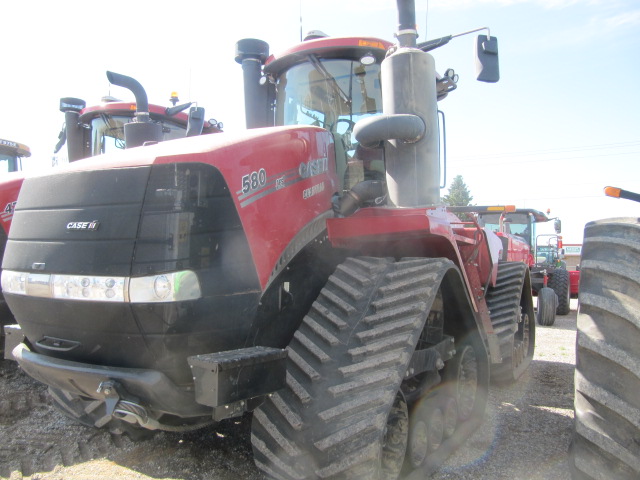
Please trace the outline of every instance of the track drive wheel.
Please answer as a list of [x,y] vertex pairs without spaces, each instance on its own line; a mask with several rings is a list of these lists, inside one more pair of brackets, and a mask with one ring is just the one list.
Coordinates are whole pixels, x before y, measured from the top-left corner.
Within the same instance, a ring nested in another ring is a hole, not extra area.
[[[271,395],[253,414],[252,441],[255,462],[267,477],[278,479],[336,479],[396,480],[406,473],[405,450],[414,455],[415,465],[423,465],[432,448],[445,452],[447,423],[440,403],[428,404],[438,408],[439,414],[430,409],[416,428],[416,404],[406,404],[402,392],[406,377],[410,377],[409,363],[423,331],[444,275],[453,269],[459,275],[453,263],[445,259],[411,259],[398,261],[375,258],[350,258],[340,265],[322,290],[288,347],[287,386]],[[453,437],[459,437],[460,427]]]
[[521,262],[500,262],[496,285],[488,289],[486,299],[494,331],[498,336],[502,358],[501,363],[491,365],[491,380],[498,383],[511,383],[517,380],[529,365],[534,355],[535,335],[534,311],[527,265]]
[[616,218],[587,223],[585,228],[582,254],[576,351],[574,437],[570,452],[570,462],[573,479],[605,479],[627,480],[640,478],[640,275],[640,221],[636,218]]
[[568,271],[559,268],[554,270],[553,274],[550,275],[548,282],[548,286],[556,293],[558,300],[556,310],[556,315],[568,315],[570,312],[570,275]]
[[540,326],[551,326],[555,323],[558,298],[554,290],[548,287],[543,287],[538,292],[537,321]]

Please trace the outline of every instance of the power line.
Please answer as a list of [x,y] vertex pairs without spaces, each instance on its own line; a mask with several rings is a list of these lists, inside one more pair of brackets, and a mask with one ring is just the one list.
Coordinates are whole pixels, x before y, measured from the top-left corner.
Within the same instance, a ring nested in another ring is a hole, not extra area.
[[[483,168],[487,166],[497,165],[520,164],[524,164],[548,162],[554,162],[580,160],[603,157],[610,157],[628,155],[640,155],[640,151],[632,151],[630,152],[606,153],[595,155],[583,155],[570,157],[537,158],[529,160],[518,160],[514,159],[515,154],[508,160],[500,162],[483,162],[477,166]],[[480,162],[484,159],[488,158],[503,157],[508,155],[506,154],[499,154],[494,156],[490,155],[474,157],[454,157],[449,155],[448,161],[457,165],[469,165],[476,162]],[[532,152],[527,155],[534,155]]]
[[522,156],[541,155],[557,153],[565,153],[579,151],[602,150],[600,149],[614,148],[612,149],[634,147],[640,145],[640,141],[631,141],[627,142],[619,142],[606,144],[568,147],[563,148],[536,150],[532,150],[517,152],[508,152],[479,155],[469,155],[458,157],[461,159],[477,159],[503,157],[507,156],[511,157],[518,156]]

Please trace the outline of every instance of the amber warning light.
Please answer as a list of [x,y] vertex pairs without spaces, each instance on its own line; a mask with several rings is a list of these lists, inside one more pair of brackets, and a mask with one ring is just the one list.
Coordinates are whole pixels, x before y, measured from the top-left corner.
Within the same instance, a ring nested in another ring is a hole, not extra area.
[[636,202],[640,202],[640,194],[636,193],[626,190],[615,187],[607,186],[604,190],[605,194],[610,197],[626,199],[631,200]]
[[612,197],[619,198],[620,198],[621,194],[621,189],[616,187],[607,186],[604,190],[605,195]]

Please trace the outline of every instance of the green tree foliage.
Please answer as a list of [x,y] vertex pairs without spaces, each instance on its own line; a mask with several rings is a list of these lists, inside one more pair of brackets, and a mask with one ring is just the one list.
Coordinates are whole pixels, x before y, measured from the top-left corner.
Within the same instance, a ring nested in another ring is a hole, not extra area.
[[462,175],[457,175],[453,180],[449,189],[449,193],[442,198],[443,202],[448,206],[470,206],[473,199],[467,186],[464,182]]

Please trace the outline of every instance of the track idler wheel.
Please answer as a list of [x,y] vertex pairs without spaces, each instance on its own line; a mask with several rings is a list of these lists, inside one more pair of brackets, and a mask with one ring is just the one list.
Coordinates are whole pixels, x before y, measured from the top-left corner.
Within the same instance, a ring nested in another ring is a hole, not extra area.
[[454,400],[457,407],[458,418],[461,420],[468,420],[471,416],[475,405],[478,386],[478,366],[475,353],[473,349],[470,345],[464,345],[458,352],[451,362],[451,378]]
[[397,392],[394,404],[387,418],[383,439],[381,455],[381,467],[382,479],[397,479],[400,474],[406,453],[408,441],[409,419],[407,404],[401,392]]
[[412,468],[418,468],[422,466],[427,458],[428,454],[429,440],[428,420],[425,416],[420,414],[420,412],[416,412],[410,430],[407,451],[407,460]]
[[445,404],[443,408],[444,436],[446,438],[450,438],[454,433],[457,427],[458,421],[458,409],[457,404],[454,398],[449,397],[445,400]]
[[428,448],[429,452],[435,452],[441,445],[444,438],[444,416],[442,410],[437,407],[430,410],[428,417],[428,427],[429,437]]

